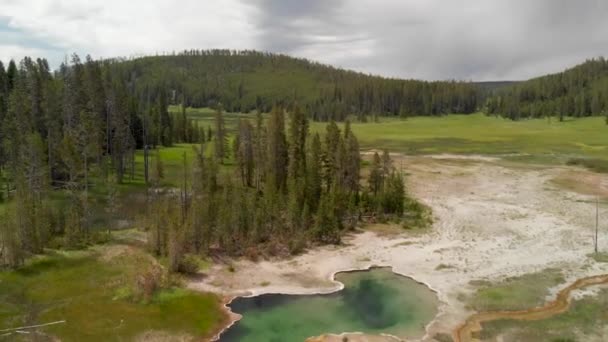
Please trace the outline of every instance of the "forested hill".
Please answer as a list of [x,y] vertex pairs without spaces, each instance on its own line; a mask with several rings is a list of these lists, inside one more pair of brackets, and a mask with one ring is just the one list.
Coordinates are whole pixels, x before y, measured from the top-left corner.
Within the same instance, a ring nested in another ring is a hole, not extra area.
[[460,82],[431,82],[383,78],[345,70],[289,56],[251,51],[212,50],[208,51],[190,50],[178,54],[144,57],[112,63],[113,67],[129,77],[136,91],[141,94],[148,89],[169,89],[172,103],[185,101],[188,106],[207,107],[220,103],[229,111],[247,112],[256,108],[268,112],[275,103],[299,103],[313,119],[322,120],[334,119],[341,120],[351,114],[362,115],[438,115],[446,113],[470,113],[476,110],[480,89],[472,83]]
[[483,81],[481,82],[474,82],[474,84],[480,88],[481,88],[481,90],[491,94],[497,91],[499,91],[506,87],[512,86],[518,83],[520,81]]
[[537,117],[556,116],[562,119],[566,116],[580,117],[605,114],[608,109],[608,62],[603,58],[589,60],[584,63],[559,73],[543,76],[500,89],[496,94],[487,100],[487,112],[491,114],[498,114],[514,119],[530,117]]

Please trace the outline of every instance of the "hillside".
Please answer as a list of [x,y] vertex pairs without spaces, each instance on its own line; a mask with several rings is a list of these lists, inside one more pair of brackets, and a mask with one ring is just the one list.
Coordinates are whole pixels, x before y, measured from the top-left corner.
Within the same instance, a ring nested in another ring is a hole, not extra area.
[[561,120],[566,116],[581,117],[604,114],[608,106],[608,62],[603,58],[589,60],[584,63],[559,73],[543,76],[500,89],[496,94],[487,101],[487,112],[491,114],[499,114],[514,119],[529,117],[536,117],[557,116]]
[[507,87],[512,86],[520,82],[518,81],[484,81],[480,82],[473,82],[473,83],[487,93],[491,94],[495,92],[503,89]]
[[257,108],[268,112],[275,103],[291,104],[295,100],[314,118],[320,120],[336,119],[341,120],[351,114],[362,115],[437,115],[449,113],[470,113],[476,111],[479,88],[472,83],[458,82],[427,82],[423,81],[390,79],[340,69],[302,59],[281,55],[251,51],[210,50],[206,51],[191,50],[172,55],[150,56],[127,60],[114,60],[112,65],[117,72],[128,79],[137,93],[142,94],[149,90],[165,88],[171,91],[171,103],[178,103],[184,100],[187,105],[195,107],[211,107],[220,102],[227,110],[235,112],[248,112]]

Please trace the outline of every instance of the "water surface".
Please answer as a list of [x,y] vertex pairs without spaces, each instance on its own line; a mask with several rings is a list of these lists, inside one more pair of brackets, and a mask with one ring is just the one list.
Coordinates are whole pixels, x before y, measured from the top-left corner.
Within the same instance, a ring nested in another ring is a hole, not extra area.
[[385,333],[401,337],[421,337],[424,333],[425,327],[437,314],[437,297],[428,287],[413,280],[393,273],[390,268],[375,268],[366,271],[346,272],[336,274],[336,279],[346,285],[342,291],[326,295],[286,295],[270,294],[247,298],[238,298],[230,304],[232,311],[244,315],[242,319],[221,335],[220,342],[231,342],[235,341],[254,342],[265,341],[269,342],[302,341],[309,337],[327,333],[360,332],[375,334]]

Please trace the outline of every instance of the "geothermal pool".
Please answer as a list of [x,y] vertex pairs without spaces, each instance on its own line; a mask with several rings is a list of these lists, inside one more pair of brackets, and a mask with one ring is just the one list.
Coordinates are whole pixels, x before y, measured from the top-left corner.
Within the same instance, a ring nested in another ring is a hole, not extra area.
[[406,277],[393,273],[390,268],[373,268],[365,271],[342,272],[335,275],[335,279],[345,285],[343,290],[331,294],[319,295],[295,295],[269,294],[248,298],[237,298],[229,305],[232,311],[240,314],[244,317],[220,336],[220,342],[303,341],[307,338],[327,333],[360,332],[371,334],[389,334],[403,338],[422,337],[425,331],[425,327],[437,314],[438,301],[435,293],[426,286]]

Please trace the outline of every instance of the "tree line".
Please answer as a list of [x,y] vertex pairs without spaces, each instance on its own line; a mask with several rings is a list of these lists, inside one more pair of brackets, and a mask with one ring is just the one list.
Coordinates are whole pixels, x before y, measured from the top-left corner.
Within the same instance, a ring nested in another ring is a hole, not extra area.
[[584,63],[559,73],[536,78],[497,90],[494,95],[489,97],[486,103],[486,113],[500,115],[515,120],[523,118],[557,117],[561,122],[566,116],[581,117],[596,115],[606,115],[608,124],[608,61],[602,58],[588,60]]
[[[172,271],[187,271],[188,267],[186,255],[219,253],[256,258],[260,255],[271,255],[296,253],[312,243],[339,243],[343,232],[352,228],[367,217],[389,218],[402,216],[406,196],[402,175],[394,167],[388,152],[374,155],[369,178],[361,182],[361,160],[358,142],[347,121],[342,131],[334,121],[327,124],[324,136],[309,133],[307,116],[296,104],[286,117],[286,110],[276,105],[265,120],[259,111],[255,119],[239,119],[235,136],[228,140],[223,124],[222,111],[218,110],[215,116],[215,129],[212,141],[213,153],[205,154],[205,144],[196,146],[193,161],[184,154],[183,184],[178,194],[168,191],[155,193],[151,203],[151,212],[140,223],[149,233],[149,247],[154,254],[168,257]],[[231,172],[221,172],[221,167],[230,153],[236,168]]]

